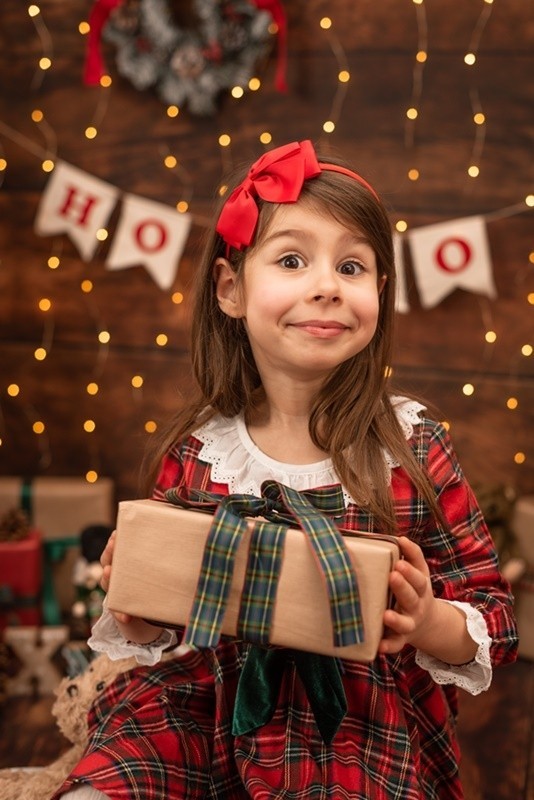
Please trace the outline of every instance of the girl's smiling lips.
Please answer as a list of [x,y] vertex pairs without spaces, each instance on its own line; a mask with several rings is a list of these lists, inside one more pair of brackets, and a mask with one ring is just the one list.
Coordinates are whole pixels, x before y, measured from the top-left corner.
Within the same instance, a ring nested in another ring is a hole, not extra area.
[[328,338],[340,335],[343,331],[348,330],[348,326],[337,321],[331,320],[307,320],[300,322],[290,323],[290,327],[295,327],[305,331],[314,336],[321,338]]

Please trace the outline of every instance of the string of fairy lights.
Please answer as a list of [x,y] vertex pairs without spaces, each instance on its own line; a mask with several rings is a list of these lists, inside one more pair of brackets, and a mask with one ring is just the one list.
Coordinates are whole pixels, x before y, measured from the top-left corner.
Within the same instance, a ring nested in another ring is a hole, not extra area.
[[[414,5],[417,31],[417,41],[412,74],[412,89],[405,113],[404,141],[408,162],[406,175],[409,181],[421,180],[420,167],[414,163],[415,126],[420,114],[424,72],[428,59],[428,26],[424,0],[410,0]],[[483,7],[472,32],[463,62],[470,71],[469,92],[474,128],[473,146],[466,173],[473,180],[480,175],[480,164],[485,142],[486,120],[473,74],[483,33],[492,11],[493,0],[483,0]],[[331,105],[321,125],[322,134],[333,134],[340,120],[350,88],[351,74],[347,57],[330,16],[322,16],[317,23],[326,40],[335,59],[337,74]],[[109,356],[112,336],[94,300],[92,279],[84,278],[78,286],[86,309],[94,323],[97,352],[94,367],[86,382],[84,394],[93,399],[100,391],[102,378]],[[7,136],[40,159],[42,172],[51,173],[57,161],[58,140],[55,131],[40,108],[34,108],[30,116],[42,140],[41,146],[0,122],[0,134]],[[193,200],[194,184],[185,164],[168,145],[162,145],[157,153],[163,168],[171,171],[176,178],[179,194],[175,209],[182,214],[189,211]],[[41,468],[48,466],[52,459],[45,421],[34,405],[26,397],[22,387],[12,380],[5,389],[7,396],[20,402],[38,440]],[[31,84],[32,91],[38,89],[54,63],[53,41],[38,5],[30,4],[27,9],[40,41],[42,51]],[[89,142],[97,139],[101,125],[109,109],[113,80],[107,73],[101,78],[95,107],[83,133]],[[53,299],[43,297],[37,302],[43,321],[42,339],[32,354],[36,363],[45,361],[53,347],[55,323]],[[477,379],[482,380],[493,353],[492,349],[498,339],[490,303],[484,299],[479,299],[484,331],[483,353]],[[92,414],[82,420],[82,429],[89,436],[88,450],[90,462],[84,478],[89,482],[96,482],[99,476],[99,453],[94,434],[98,427]],[[220,131],[217,136],[223,175],[232,168],[232,132]],[[534,206],[534,195],[528,195],[523,202],[487,215],[486,219],[497,219],[519,213]],[[47,266],[53,272],[61,268],[64,259],[61,238],[52,240]],[[133,374],[130,379],[133,401],[142,409],[145,378],[142,374]],[[237,103],[244,97],[245,91],[256,92],[262,88],[261,78],[253,76],[246,86],[235,86],[230,93]],[[516,376],[518,360],[533,356],[533,346],[525,342],[512,360],[510,376]],[[171,339],[168,332],[160,331],[155,334],[154,343],[161,348],[166,347]],[[259,135],[259,142],[267,149],[273,142],[273,134],[266,128]],[[470,397],[476,392],[477,380],[473,379],[460,388],[465,397]],[[177,119],[181,112],[179,107],[170,104],[163,111],[169,119]],[[534,251],[528,254],[528,261],[518,282],[522,283],[534,264]],[[519,397],[509,395],[505,400],[505,407],[512,411],[519,407]],[[155,433],[158,423],[153,419],[145,419],[143,426],[147,434]],[[179,307],[185,299],[181,291],[170,293],[170,301]],[[88,21],[82,20],[78,26],[79,36],[86,37],[90,30]],[[8,166],[2,150],[0,150],[0,182]],[[408,228],[407,221],[399,218],[395,223],[396,230],[403,234]],[[526,455],[522,450],[512,454],[515,464],[525,463]],[[103,244],[110,233],[104,228],[97,231],[97,240]],[[526,302],[534,306],[534,291],[526,293]],[[0,448],[2,444],[3,415],[0,404]],[[194,216],[195,224],[204,225],[208,222]],[[219,193],[223,196],[228,188],[221,182]],[[278,29],[273,22],[269,30],[274,36]]]

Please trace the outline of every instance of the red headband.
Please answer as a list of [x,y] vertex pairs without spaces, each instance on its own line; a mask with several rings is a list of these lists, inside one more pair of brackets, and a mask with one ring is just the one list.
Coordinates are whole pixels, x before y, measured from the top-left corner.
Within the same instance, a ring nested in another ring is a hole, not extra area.
[[298,200],[305,181],[318,176],[323,171],[332,171],[347,175],[362,185],[378,200],[376,192],[360,175],[344,167],[318,161],[311,140],[306,140],[278,147],[264,154],[252,165],[245,179],[232,193],[224,204],[215,229],[228,245],[241,251],[249,246],[254,239],[259,213],[256,197],[271,203],[292,203]]

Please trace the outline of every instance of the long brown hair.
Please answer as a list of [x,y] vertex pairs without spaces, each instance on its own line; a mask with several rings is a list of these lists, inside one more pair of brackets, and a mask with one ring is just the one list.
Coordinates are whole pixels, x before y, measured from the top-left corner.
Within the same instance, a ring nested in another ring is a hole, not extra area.
[[[394,533],[397,527],[390,485],[383,452],[384,447],[404,469],[440,524],[444,522],[431,482],[417,461],[405,438],[391,401],[387,375],[392,356],[396,278],[391,225],[385,206],[353,178],[331,171],[323,171],[319,176],[305,182],[299,199],[321,213],[330,215],[349,229],[365,235],[376,256],[378,279],[385,275],[386,281],[380,295],[377,329],[370,343],[359,353],[336,368],[317,394],[310,417],[309,428],[312,441],[330,456],[339,479],[356,501],[374,515],[378,529]],[[262,385],[242,320],[230,317],[219,309],[213,272],[214,260],[226,254],[226,245],[214,230],[209,232],[196,277],[195,301],[191,334],[192,367],[197,384],[197,394],[174,418],[161,438],[152,465],[157,467],[164,453],[176,442],[190,434],[202,423],[216,414],[231,417],[252,407]],[[238,276],[242,275],[246,257],[262,240],[271,217],[278,206],[258,200],[260,212],[255,242],[246,252],[232,251],[229,259]],[[350,167],[341,160],[330,156],[324,158],[318,153],[318,160]],[[247,170],[241,170],[230,183],[230,192],[245,176]]]

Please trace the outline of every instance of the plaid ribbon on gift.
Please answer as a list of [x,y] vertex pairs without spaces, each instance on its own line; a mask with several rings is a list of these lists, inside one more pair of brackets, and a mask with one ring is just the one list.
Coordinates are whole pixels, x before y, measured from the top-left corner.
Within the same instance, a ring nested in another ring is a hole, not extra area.
[[222,496],[180,487],[168,490],[164,495],[168,501],[182,507],[213,514],[213,522],[208,535],[195,596],[182,642],[200,648],[215,647],[220,639],[221,629],[229,595],[236,553],[240,540],[248,528],[247,517],[264,517],[267,521],[256,520],[252,534],[238,624],[238,636],[257,644],[268,644],[284,542],[288,527],[298,525],[306,534],[320,572],[324,579],[330,606],[334,646],[346,646],[363,642],[363,626],[357,580],[343,537],[332,520],[323,512],[328,511],[335,516],[343,512],[342,492],[336,488],[331,493],[299,492],[273,481],[262,483],[261,497],[237,494]]

